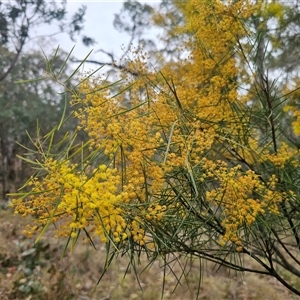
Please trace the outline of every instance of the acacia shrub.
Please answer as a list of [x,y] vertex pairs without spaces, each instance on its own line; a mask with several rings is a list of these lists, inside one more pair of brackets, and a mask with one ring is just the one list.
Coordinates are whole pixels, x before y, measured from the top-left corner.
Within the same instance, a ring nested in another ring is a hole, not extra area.
[[[272,84],[267,75],[253,69],[251,62],[257,34],[248,26],[250,18],[255,17],[262,6],[246,1],[224,3],[216,1],[175,2],[185,21],[174,28],[173,34],[182,34],[186,39],[184,46],[189,55],[185,60],[168,62],[158,71],[147,64],[147,53],[132,51],[132,56],[125,62],[126,70],[121,75],[121,80],[114,84],[90,75],[82,79],[76,88],[72,89],[74,114],[80,121],[79,130],[86,130],[90,139],[86,144],[76,146],[71,143],[62,153],[39,147],[43,160],[34,163],[40,170],[27,183],[32,191],[22,194],[13,202],[16,213],[35,217],[25,230],[29,236],[38,233],[40,237],[52,222],[55,226],[55,236],[67,238],[67,244],[75,245],[81,236],[93,244],[96,238],[107,244],[106,269],[116,255],[129,254],[133,268],[141,253],[146,252],[150,263],[162,256],[165,261],[165,267],[170,269],[174,257],[187,256],[208,260],[235,270],[252,272],[272,276],[293,292],[299,295],[300,291],[284,277],[286,272],[299,276],[297,255],[300,245],[297,220],[299,215],[298,177],[299,171],[298,148],[282,134],[282,118],[290,92],[285,95]],[[244,256],[256,263],[250,266],[243,264]],[[240,91],[251,83],[251,89]],[[69,155],[69,148],[75,150]]]

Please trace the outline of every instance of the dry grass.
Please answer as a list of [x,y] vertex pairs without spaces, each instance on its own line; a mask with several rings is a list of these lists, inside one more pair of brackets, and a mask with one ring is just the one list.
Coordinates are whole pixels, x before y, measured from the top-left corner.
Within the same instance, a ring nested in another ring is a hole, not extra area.
[[[125,257],[113,262],[112,266],[99,285],[96,285],[105,260],[105,245],[98,244],[98,251],[87,245],[78,245],[71,254],[69,250],[65,256],[61,258],[64,245],[56,240],[45,237],[40,245],[34,246],[33,241],[22,236],[21,231],[25,223],[24,218],[14,217],[10,210],[0,210],[0,299],[15,300],[21,299],[34,300],[58,299],[63,300],[76,299],[81,300],[108,300],[127,299],[156,300],[161,299],[162,293],[163,272],[161,267],[162,262],[157,261],[148,269],[140,274],[140,286],[136,279],[134,271],[128,270],[126,278],[124,276],[129,260]],[[200,281],[199,299],[262,300],[295,300],[300,298],[287,292],[281,285],[272,279],[253,274],[247,274],[243,277],[228,271],[222,268],[217,271],[210,263],[205,266],[205,272],[200,272],[199,265],[194,263],[191,267],[191,271],[185,279],[179,285],[175,277],[170,273],[166,274],[163,300],[183,300],[196,299]],[[145,257],[137,268],[137,273],[141,272],[147,264]],[[174,273],[179,276],[181,272],[179,264],[173,266]]]

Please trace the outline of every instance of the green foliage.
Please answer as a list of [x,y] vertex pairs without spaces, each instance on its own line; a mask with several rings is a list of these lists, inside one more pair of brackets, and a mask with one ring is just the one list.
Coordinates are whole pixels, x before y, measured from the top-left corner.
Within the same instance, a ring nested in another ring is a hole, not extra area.
[[[54,2],[41,0],[37,1],[18,0],[0,2],[0,98],[1,110],[0,133],[1,144],[0,149],[1,167],[0,172],[3,199],[9,190],[16,190],[16,185],[20,185],[26,172],[22,173],[15,159],[16,154],[20,154],[15,142],[24,143],[27,130],[31,135],[36,125],[37,120],[42,114],[45,118],[43,129],[40,134],[46,133],[52,127],[54,120],[58,120],[64,105],[60,97],[56,96],[52,86],[47,82],[42,83],[32,82],[26,87],[14,84],[16,81],[31,77],[44,77],[45,66],[41,55],[34,51],[28,54],[23,53],[24,46],[36,38],[31,33],[41,25],[51,25],[56,24],[63,32],[67,32],[73,41],[82,31],[86,7],[82,6],[69,20],[66,11],[66,1]],[[84,44],[90,45],[94,42],[90,37],[82,36]]]
[[[0,85],[0,104],[2,108],[0,113],[1,159],[1,168],[2,192],[4,198],[7,191],[15,191],[17,187],[23,184],[26,176],[32,172],[23,163],[16,161],[16,156],[22,156],[27,152],[26,148],[30,146],[33,140],[28,139],[28,135],[35,141],[45,135],[52,130],[53,126],[59,123],[63,115],[66,117],[71,114],[69,103],[70,99],[68,95],[64,93],[64,89],[55,87],[53,83],[52,79],[36,80],[30,80],[25,83],[21,80],[36,78],[40,79],[46,76],[45,72],[55,72],[63,82],[67,79],[67,73],[72,73],[68,66],[62,68],[66,54],[59,50],[53,60],[47,62],[44,55],[40,51],[32,52],[26,55],[22,54],[9,76],[4,79]],[[68,132],[73,132],[78,122],[72,118],[68,126],[63,126],[62,130],[57,135],[53,142],[59,140]],[[3,59],[0,63],[0,66],[4,66],[14,54],[10,52],[7,48],[1,47],[0,54]],[[66,90],[71,83],[67,81],[64,86]],[[85,139],[82,133],[80,138]],[[34,155],[29,157],[34,160]]]

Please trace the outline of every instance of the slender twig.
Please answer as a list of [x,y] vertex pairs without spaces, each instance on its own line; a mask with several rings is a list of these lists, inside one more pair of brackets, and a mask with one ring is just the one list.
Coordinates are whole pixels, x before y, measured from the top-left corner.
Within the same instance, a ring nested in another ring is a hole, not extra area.
[[300,277],[300,271],[294,267],[291,263],[289,263],[285,257],[277,247],[274,247],[274,250],[276,254],[277,254],[281,261],[274,259],[275,262],[279,264],[287,270],[299,277]]
[[[101,61],[86,59],[88,60],[85,60],[86,63],[90,63],[99,65],[104,66],[108,66],[121,70],[123,70],[132,75],[136,77],[140,75],[138,72],[135,72],[129,69],[125,66],[123,65],[117,64],[114,62],[99,62]],[[71,59],[72,62],[77,63],[82,62],[82,60],[75,59]]]
[[297,259],[289,250],[286,246],[286,244],[282,242],[276,231],[273,228],[272,232],[276,238],[278,242],[283,248],[290,257],[300,266],[300,260]]

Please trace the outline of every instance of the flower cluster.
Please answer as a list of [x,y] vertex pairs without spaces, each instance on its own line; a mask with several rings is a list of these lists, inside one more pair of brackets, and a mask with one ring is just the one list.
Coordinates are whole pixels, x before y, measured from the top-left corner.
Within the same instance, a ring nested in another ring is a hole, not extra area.
[[45,226],[49,220],[55,224],[56,232],[56,236],[70,236],[75,238],[80,230],[84,229],[88,232],[90,236],[99,236],[101,240],[106,241],[109,234],[112,233],[118,243],[120,234],[124,238],[124,234],[128,224],[122,216],[122,211],[119,204],[126,202],[128,198],[127,193],[120,191],[120,176],[116,174],[116,170],[108,168],[104,165],[100,165],[99,167],[88,174],[81,171],[77,171],[77,165],[72,164],[68,161],[62,162],[50,159],[43,163],[46,173],[41,182],[36,178],[32,178],[28,185],[32,187],[31,195],[23,199],[14,200],[15,212],[24,215],[32,215],[37,217],[34,222],[35,226],[27,226],[26,232],[30,237],[35,231],[39,231]]
[[248,227],[254,222],[259,214],[263,214],[269,212],[276,214],[278,213],[278,204],[282,201],[283,196],[276,187],[278,180],[273,174],[266,182],[257,174],[250,170],[243,172],[240,165],[234,167],[230,167],[224,162],[220,161],[215,162],[207,160],[203,160],[204,168],[208,170],[204,176],[212,179],[219,185],[206,193],[207,200],[217,207],[221,209],[221,213],[222,225],[225,230],[225,234],[221,237],[223,242],[231,241],[240,243],[239,234],[239,230],[244,225]]
[[282,142],[277,152],[275,153],[264,154],[263,159],[265,161],[269,161],[274,164],[275,167],[280,169],[284,168],[287,163],[292,163],[290,164],[298,165],[298,150],[289,146],[286,143]]

